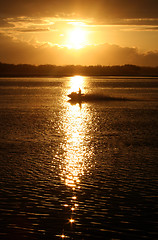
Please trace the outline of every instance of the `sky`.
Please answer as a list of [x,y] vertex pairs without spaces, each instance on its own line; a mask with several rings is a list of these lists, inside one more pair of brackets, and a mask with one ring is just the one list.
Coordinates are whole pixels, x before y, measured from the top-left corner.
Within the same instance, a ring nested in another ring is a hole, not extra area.
[[158,0],[79,0],[4,0],[0,0],[0,62],[19,64],[33,64],[37,65],[44,64],[67,65],[116,65],[133,64],[143,66],[158,66]]

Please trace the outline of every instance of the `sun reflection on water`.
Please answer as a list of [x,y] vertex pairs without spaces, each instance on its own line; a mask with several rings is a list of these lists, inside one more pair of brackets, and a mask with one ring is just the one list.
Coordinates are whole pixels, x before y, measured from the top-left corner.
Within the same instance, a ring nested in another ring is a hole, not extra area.
[[[69,223],[71,227],[76,224],[75,213],[76,209],[79,208],[78,198],[76,193],[81,190],[81,185],[82,177],[86,172],[86,175],[91,167],[90,160],[94,149],[89,147],[90,137],[88,133],[89,129],[89,125],[91,121],[91,115],[86,104],[82,104],[82,107],[78,104],[71,105],[69,102],[65,101],[64,103],[64,110],[62,116],[61,122],[62,128],[64,135],[64,141],[62,147],[63,152],[62,157],[60,164],[60,176],[63,183],[69,188],[72,193],[71,201],[69,201],[64,204],[65,210],[68,209],[70,210],[70,215],[69,219],[64,220]],[[80,76],[70,77],[69,87],[71,88],[67,91],[73,92],[71,91],[78,91],[79,88],[84,89],[84,78]]]
[[84,157],[86,150],[86,148],[84,144],[85,139],[85,122],[84,124],[85,113],[82,107],[82,111],[79,106],[80,105],[70,105],[67,111],[67,114],[65,123],[65,127],[64,127],[66,135],[66,142],[64,147],[63,145],[64,153],[64,161],[62,164],[62,179],[65,183],[68,186],[74,188],[72,189],[79,188],[80,186],[80,176],[84,174],[84,169],[86,168],[85,164]]
[[[63,144],[64,155],[64,159],[61,165],[61,178],[67,186],[71,187],[73,190],[77,188],[80,188],[80,178],[84,173],[87,167],[85,160],[85,156],[90,155],[91,153],[87,147],[85,136],[87,130],[85,129],[87,128],[86,124],[89,119],[90,121],[90,116],[87,109],[85,105],[83,105],[81,109],[79,105],[79,104],[72,105],[67,103],[66,104],[66,110],[63,115],[62,124],[63,122],[63,128],[65,135],[65,144]],[[84,77],[80,76],[75,76],[70,78],[70,90],[68,91],[77,91],[80,89],[78,88],[84,89],[85,80]]]
[[85,81],[83,80],[85,80],[83,76],[74,76],[70,78],[70,90],[71,92],[75,92],[79,90],[80,87],[82,91],[84,88]]

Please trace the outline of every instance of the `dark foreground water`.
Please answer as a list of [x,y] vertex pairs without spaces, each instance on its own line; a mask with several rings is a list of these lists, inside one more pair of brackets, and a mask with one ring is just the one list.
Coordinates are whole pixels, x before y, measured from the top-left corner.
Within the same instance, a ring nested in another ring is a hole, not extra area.
[[[72,77],[73,78],[21,79],[0,79],[0,229],[0,239],[4,240],[63,239],[86,240],[111,239],[115,240],[158,239],[158,204],[157,197],[158,187],[157,183],[158,161],[158,78],[94,78]],[[108,101],[96,101],[79,104],[70,104],[67,100],[67,94],[74,90],[78,90],[79,86],[86,93],[104,94],[112,98]]]

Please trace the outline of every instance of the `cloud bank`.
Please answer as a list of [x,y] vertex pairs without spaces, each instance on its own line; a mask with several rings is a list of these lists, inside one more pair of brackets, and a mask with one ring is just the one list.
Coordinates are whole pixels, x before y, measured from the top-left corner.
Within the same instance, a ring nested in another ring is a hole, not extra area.
[[122,47],[117,45],[104,44],[98,45],[88,46],[82,49],[76,50],[78,49],[69,49],[65,47],[61,47],[56,45],[52,46],[48,44],[44,44],[37,47],[30,44],[18,41],[6,36],[0,35],[0,47],[1,51],[0,56],[0,62],[20,64],[44,64],[67,65],[78,65],[76,64],[85,65],[113,65],[134,64],[142,66],[158,66],[158,51],[144,52],[140,52],[135,48]]

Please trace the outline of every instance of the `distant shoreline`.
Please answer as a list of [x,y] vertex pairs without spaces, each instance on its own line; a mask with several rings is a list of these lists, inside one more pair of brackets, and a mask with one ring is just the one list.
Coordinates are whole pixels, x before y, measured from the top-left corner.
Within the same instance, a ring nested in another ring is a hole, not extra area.
[[1,75],[0,73],[0,79],[3,78],[64,78],[76,76],[80,75],[78,76],[91,77],[124,77],[133,78],[131,77],[136,78],[158,78],[158,75],[131,75],[133,76],[129,75],[81,75],[77,74],[69,75],[51,75],[53,76],[49,75]]
[[73,65],[60,66],[54,65],[41,65],[35,66],[37,65],[21,64],[16,65],[14,64],[0,63],[0,78],[15,77],[70,77],[75,75],[90,76],[99,76],[101,77],[106,76],[110,76],[114,77],[118,76],[131,77],[158,77],[158,67],[153,67],[139,66],[126,64],[126,65],[119,66],[119,65],[110,66],[94,65],[96,66],[90,65],[91,66]]

